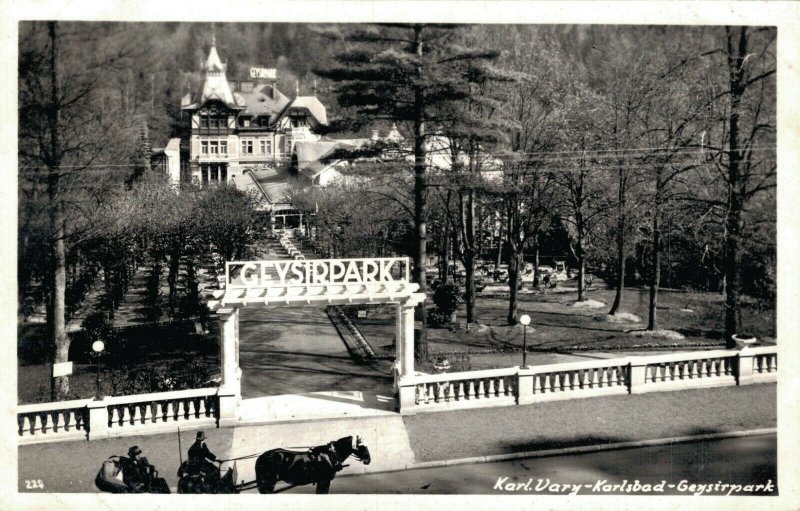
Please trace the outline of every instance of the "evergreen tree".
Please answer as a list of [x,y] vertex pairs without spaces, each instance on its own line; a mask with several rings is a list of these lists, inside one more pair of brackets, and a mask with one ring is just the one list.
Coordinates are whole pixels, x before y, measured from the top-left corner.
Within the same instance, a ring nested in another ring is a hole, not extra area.
[[148,127],[146,122],[142,122],[137,142],[137,148],[133,160],[133,170],[126,182],[129,186],[138,181],[152,168],[151,161],[152,152],[149,137]]
[[[327,32],[329,36],[346,42],[343,51],[336,55],[334,65],[324,69],[316,69],[315,74],[335,81],[334,89],[340,106],[349,110],[349,118],[338,126],[350,128],[360,127],[378,120],[409,123],[413,141],[414,171],[414,209],[415,241],[413,278],[422,292],[426,292],[428,199],[428,139],[444,123],[457,118],[460,104],[471,97],[473,84],[486,77],[481,73],[472,73],[482,63],[489,62],[498,56],[497,52],[464,46],[455,25],[393,24],[351,28],[334,27]],[[417,361],[427,359],[425,335],[426,316],[424,303],[418,309],[424,330],[415,346]]]

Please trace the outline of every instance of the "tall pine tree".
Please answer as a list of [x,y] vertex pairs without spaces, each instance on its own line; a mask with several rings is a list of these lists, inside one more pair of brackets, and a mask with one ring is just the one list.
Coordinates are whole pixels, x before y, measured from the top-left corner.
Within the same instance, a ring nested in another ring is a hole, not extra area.
[[[471,97],[474,82],[485,79],[484,74],[472,72],[481,64],[497,58],[498,53],[464,45],[457,26],[436,24],[389,24],[354,28],[337,27],[328,34],[343,41],[345,49],[337,55],[332,66],[314,71],[318,75],[336,82],[334,89],[340,105],[349,112],[348,128],[363,126],[378,120],[408,123],[413,140],[414,172],[414,227],[415,237],[413,279],[426,293],[428,193],[428,140],[444,124],[457,118],[460,105]],[[415,345],[415,358],[419,361],[427,359],[427,344],[425,338],[426,312],[424,302],[418,310],[424,331]]]

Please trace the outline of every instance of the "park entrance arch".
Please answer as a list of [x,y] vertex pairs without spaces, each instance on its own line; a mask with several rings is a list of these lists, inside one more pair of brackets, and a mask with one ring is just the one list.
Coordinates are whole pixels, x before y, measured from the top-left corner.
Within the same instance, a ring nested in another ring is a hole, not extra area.
[[394,304],[396,312],[395,328],[396,344],[395,385],[399,387],[399,380],[414,375],[414,310],[425,298],[425,294],[419,292],[419,285],[410,281],[409,258],[353,258],[341,259],[234,261],[226,262],[224,289],[217,291],[208,304],[209,309],[216,312],[221,322],[221,357],[222,379],[220,391],[220,405],[223,416],[235,417],[234,410],[241,400],[241,371],[239,367],[239,308],[244,307],[269,307],[299,305]]

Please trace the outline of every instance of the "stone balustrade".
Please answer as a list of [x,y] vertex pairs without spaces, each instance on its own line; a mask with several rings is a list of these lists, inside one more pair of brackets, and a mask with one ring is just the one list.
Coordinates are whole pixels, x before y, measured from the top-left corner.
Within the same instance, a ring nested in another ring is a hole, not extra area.
[[650,357],[631,357],[631,364],[633,375],[631,382],[631,393],[648,392],[652,390],[668,390],[673,389],[736,385],[736,371],[738,364],[739,352],[726,350],[712,350],[706,351],[672,354]]
[[508,369],[473,371],[437,374],[433,375],[417,376],[414,380],[414,404],[419,407],[444,409],[451,408],[464,408],[506,404],[513,404],[516,400],[516,367]]
[[519,371],[519,404],[535,402],[567,399],[605,395],[628,393],[628,375],[629,365],[626,358],[580,362],[535,366]]
[[75,439],[91,439],[177,430],[178,427],[214,427],[235,422],[235,402],[239,396],[223,387],[135,395],[28,405],[19,406],[17,410],[19,443],[24,444]]
[[108,435],[114,435],[135,428],[146,428],[150,429],[154,426],[167,426],[163,429],[171,429],[172,425],[215,425],[219,407],[216,388],[190,390],[148,394],[144,400],[139,396],[129,396],[108,398],[104,401],[108,412]]
[[18,432],[19,439],[32,439],[36,441],[45,441],[78,438],[87,438],[89,430],[89,420],[87,404],[92,400],[84,400],[64,401],[52,403],[35,404],[19,406],[17,410]]
[[632,394],[683,389],[752,384],[777,381],[777,346],[764,346],[737,350],[711,350],[637,357],[626,357],[537,366],[525,368],[515,367],[495,370],[408,376],[401,377],[398,385],[401,414],[412,414],[423,411],[432,411],[489,406],[501,406],[617,394]]

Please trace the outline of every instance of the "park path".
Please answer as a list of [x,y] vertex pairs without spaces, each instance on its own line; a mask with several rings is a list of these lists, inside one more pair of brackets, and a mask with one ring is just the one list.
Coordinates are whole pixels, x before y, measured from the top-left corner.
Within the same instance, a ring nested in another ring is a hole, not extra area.
[[[318,392],[349,392],[370,391],[373,397],[378,394],[391,395],[392,378],[390,361],[381,361],[363,365],[355,363],[350,356],[346,346],[328,317],[324,307],[315,306],[287,307],[256,307],[241,307],[239,324],[240,346],[239,364],[242,371],[242,395],[244,399],[258,398],[266,396],[294,395]],[[269,403],[262,402],[258,408],[272,420],[292,419],[292,411],[285,402],[272,400],[272,412],[264,409]],[[263,259],[288,259],[287,254],[276,241],[261,242],[259,257]],[[241,413],[247,416],[246,406]]]

